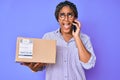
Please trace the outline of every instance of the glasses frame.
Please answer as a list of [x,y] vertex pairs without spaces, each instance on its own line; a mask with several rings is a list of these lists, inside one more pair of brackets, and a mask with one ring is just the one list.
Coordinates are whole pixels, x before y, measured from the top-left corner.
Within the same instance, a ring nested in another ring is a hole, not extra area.
[[59,12],[59,19],[64,20],[65,20],[66,16],[67,18],[67,19],[71,20],[72,19],[75,17],[73,12],[66,13],[66,14],[61,12],[60,14]]

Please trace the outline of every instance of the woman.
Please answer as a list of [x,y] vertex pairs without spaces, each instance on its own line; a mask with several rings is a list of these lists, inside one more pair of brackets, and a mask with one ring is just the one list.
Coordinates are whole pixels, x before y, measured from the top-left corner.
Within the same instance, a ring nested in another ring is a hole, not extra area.
[[[76,5],[71,2],[67,1],[63,1],[65,2],[60,2],[57,6],[55,11],[55,15],[56,19],[58,22],[60,26],[60,28],[58,30],[51,32],[46,33],[43,37],[43,39],[47,39],[56,40],[57,42],[57,47],[56,60],[56,64],[46,64],[48,65],[41,63],[24,63],[22,64],[26,65],[34,71],[39,71],[39,69],[43,69],[44,66],[46,66],[46,80],[86,80],[85,76],[84,69],[89,69],[93,67],[94,67],[96,59],[89,37],[85,34],[81,33],[81,25],[79,21],[77,20],[78,16],[78,12],[76,6]],[[77,29],[73,30],[73,25],[75,29],[76,28]]]

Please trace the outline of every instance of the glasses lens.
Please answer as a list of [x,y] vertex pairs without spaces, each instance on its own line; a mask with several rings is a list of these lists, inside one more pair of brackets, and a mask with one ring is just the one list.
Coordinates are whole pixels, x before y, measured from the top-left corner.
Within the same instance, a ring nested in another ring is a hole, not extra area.
[[74,16],[72,12],[70,13],[66,13],[68,14],[62,13],[59,14],[60,19],[65,19],[67,15],[67,18],[72,19],[73,19]]

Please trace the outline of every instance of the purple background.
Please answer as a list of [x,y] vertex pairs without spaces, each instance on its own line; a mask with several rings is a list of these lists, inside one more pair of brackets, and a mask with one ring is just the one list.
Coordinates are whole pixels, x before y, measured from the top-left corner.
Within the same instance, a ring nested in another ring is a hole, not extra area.
[[[54,16],[55,7],[61,0],[58,1],[56,0],[8,0],[0,0],[0,52],[0,78],[3,80],[44,80],[45,78],[45,71],[41,72],[33,73],[29,68],[22,66],[19,64],[15,62],[16,43],[16,39],[18,36],[29,37],[41,38],[46,32],[55,30],[60,27],[59,26]],[[82,32],[83,32],[89,35],[93,44],[94,49],[97,59],[96,64],[94,68],[90,70],[86,70],[86,74],[87,80],[119,80],[120,64],[119,60],[120,54],[120,47],[119,49],[120,41],[120,12],[120,1],[118,0],[69,0],[76,4],[79,12],[79,19],[77,20],[80,20],[82,24]]]

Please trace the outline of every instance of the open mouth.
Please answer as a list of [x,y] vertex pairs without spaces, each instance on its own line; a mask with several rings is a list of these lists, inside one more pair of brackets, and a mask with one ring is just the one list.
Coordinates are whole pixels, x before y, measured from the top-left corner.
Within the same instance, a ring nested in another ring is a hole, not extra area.
[[66,29],[69,29],[71,26],[71,24],[69,23],[63,23],[63,27]]

